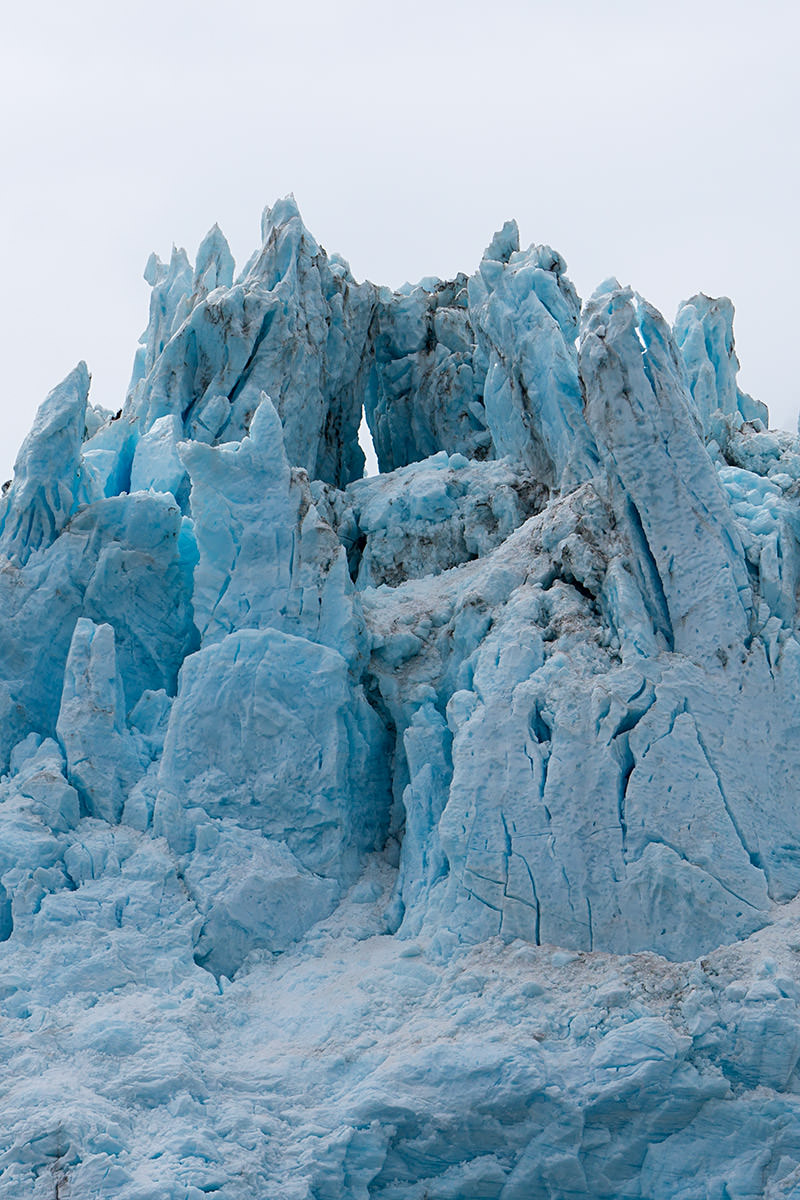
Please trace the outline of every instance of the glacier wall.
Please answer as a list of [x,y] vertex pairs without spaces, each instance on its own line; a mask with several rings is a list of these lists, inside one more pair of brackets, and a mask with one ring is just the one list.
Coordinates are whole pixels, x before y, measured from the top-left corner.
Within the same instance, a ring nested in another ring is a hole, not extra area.
[[[0,1063],[0,1196],[288,1200],[561,1200],[569,1197],[779,1198],[800,1191],[800,803],[800,651],[797,610],[800,525],[800,442],[767,428],[767,409],[738,389],[731,302],[699,295],[680,307],[674,327],[632,290],[608,279],[582,304],[561,257],[546,245],[522,249],[513,221],[496,233],[475,273],[392,290],[354,281],[346,262],[314,241],[290,196],[264,213],[261,245],[240,274],[216,225],[191,263],[183,250],[146,265],[153,298],[126,399],[116,416],[89,403],[89,372],[82,363],[44,401],[0,503]],[[365,413],[382,473],[365,479],[357,433]]]

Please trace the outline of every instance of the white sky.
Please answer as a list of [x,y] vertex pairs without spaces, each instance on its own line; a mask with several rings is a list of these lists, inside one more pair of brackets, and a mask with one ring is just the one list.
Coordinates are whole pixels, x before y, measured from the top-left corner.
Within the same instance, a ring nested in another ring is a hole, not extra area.
[[510,215],[519,220],[523,242],[549,242],[563,254],[581,296],[611,273],[635,287],[672,319],[678,302],[698,291],[732,296],[743,386],[769,405],[773,425],[795,428],[800,392],[794,368],[794,293],[798,262],[797,61],[800,8],[783,0],[700,0],[638,1],[404,0],[400,4],[361,0],[271,2],[187,0],[29,0],[28,6],[6,4],[0,27],[0,201],[6,281],[1,303],[0,479],[6,477],[39,401],[83,357],[93,372],[92,400],[116,410],[122,403],[137,339],[146,322],[148,290],[140,276],[151,249],[167,257],[173,240],[193,253],[209,225],[218,220],[241,264],[256,244],[261,208],[293,189],[308,226],[326,248],[346,255],[357,277],[389,284],[474,268],[493,231]]

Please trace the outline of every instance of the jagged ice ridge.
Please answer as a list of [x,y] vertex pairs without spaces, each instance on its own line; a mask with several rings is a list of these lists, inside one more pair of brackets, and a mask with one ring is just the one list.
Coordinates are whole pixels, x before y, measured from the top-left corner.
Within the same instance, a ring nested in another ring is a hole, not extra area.
[[[495,235],[475,273],[392,290],[354,281],[346,262],[317,245],[289,197],[264,214],[261,245],[238,276],[224,236],[214,226],[191,264],[183,250],[146,266],[153,299],[126,400],[117,416],[89,404],[89,373],[82,363],[43,402],[0,504],[0,1197],[263,1200],[752,1200],[800,1195],[800,650],[797,609],[800,529],[800,442],[767,428],[767,409],[738,388],[730,301],[698,295],[680,307],[674,327],[632,290],[609,279],[582,305],[559,255],[544,245],[521,250],[513,221]],[[382,473],[366,479],[357,430],[365,415]]]

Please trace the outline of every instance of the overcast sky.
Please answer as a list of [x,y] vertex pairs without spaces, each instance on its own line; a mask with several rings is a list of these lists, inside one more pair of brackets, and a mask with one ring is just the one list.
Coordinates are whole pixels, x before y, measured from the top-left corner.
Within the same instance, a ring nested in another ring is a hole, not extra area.
[[773,424],[794,429],[800,397],[794,366],[795,281],[798,267],[798,9],[782,0],[716,2],[447,0],[258,2],[250,0],[33,1],[5,8],[0,44],[3,258],[0,470],[5,478],[39,401],[83,357],[93,372],[92,400],[116,410],[123,401],[135,345],[147,318],[148,290],[140,276],[151,249],[167,257],[173,240],[191,253],[214,220],[224,229],[240,264],[256,244],[261,208],[293,189],[309,228],[324,246],[347,256],[356,276],[390,284],[474,268],[493,231],[510,215],[518,218],[523,242],[548,242],[561,252],[583,297],[612,272],[673,318],[678,301],[700,290],[734,299],[742,385],[769,405]]

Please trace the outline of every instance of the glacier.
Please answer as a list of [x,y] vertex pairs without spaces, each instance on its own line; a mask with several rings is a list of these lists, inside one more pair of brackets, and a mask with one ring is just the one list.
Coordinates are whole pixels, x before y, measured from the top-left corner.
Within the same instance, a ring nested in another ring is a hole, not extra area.
[[[698,294],[681,306],[673,326],[632,289],[608,278],[583,302],[550,246],[522,247],[514,221],[497,231],[474,272],[393,289],[359,281],[311,236],[291,195],[264,212],[260,246],[238,274],[224,235],[214,225],[191,262],[183,250],[146,264],[151,310],[120,411],[94,406],[83,362],[43,401],[0,504],[0,1197],[273,1200],[777,1200],[800,1192],[800,438],[768,427],[767,408],[739,388],[731,301]],[[367,477],[357,431],[366,419],[381,473]]]

